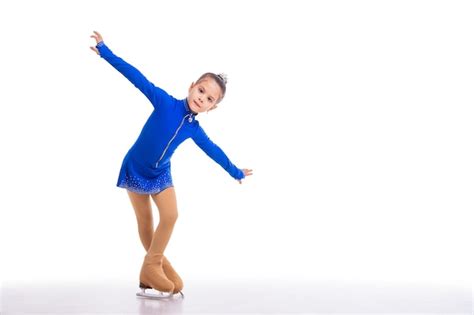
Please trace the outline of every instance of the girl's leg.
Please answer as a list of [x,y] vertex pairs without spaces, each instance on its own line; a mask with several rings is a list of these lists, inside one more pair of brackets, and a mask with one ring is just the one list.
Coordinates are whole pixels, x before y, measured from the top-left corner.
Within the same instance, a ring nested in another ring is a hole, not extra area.
[[144,260],[140,274],[140,288],[153,288],[159,291],[173,293],[175,288],[175,284],[167,276],[164,271],[164,251],[170,238],[175,223],[177,218],[177,211],[176,200],[173,187],[166,189],[158,194],[152,195],[151,196],[158,208],[160,216],[160,221],[153,235],[150,246]]
[[127,190],[128,194],[136,215],[140,239],[146,251],[148,251],[152,241],[154,224],[153,221],[152,208],[151,204],[150,195],[139,194]]
[[[151,246],[148,252],[148,255],[159,254],[164,252],[172,233],[176,221],[178,216],[176,196],[174,187],[170,187],[158,194],[152,195],[151,196],[155,203],[159,211],[160,217],[160,222],[155,232]],[[183,281],[175,270],[165,256],[163,256],[162,264],[164,272],[168,279],[172,281],[174,285],[173,293],[177,293],[183,290]]]
[[163,191],[158,194],[150,195],[158,208],[160,217],[160,221],[154,233],[151,245],[148,251],[149,254],[163,254],[165,250],[170,238],[173,231],[174,226],[178,217],[177,203],[176,198],[175,191],[174,187],[169,187]]

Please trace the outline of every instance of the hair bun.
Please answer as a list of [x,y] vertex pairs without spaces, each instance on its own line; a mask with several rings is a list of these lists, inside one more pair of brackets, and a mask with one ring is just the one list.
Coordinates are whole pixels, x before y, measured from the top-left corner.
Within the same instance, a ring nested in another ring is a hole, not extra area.
[[222,80],[224,84],[227,84],[227,75],[224,73],[220,73],[216,75]]

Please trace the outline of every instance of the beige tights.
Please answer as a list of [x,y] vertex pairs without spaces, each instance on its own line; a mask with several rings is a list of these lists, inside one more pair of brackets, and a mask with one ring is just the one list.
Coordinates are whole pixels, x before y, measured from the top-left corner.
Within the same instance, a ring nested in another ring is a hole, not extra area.
[[[127,190],[131,202],[136,214],[140,239],[146,251],[150,254],[163,254],[166,248],[174,228],[178,215],[176,197],[174,187],[170,187],[159,193],[154,195],[144,195],[135,193]],[[153,233],[153,228],[154,226],[150,196],[156,205],[159,211],[160,219],[159,223],[155,231]]]

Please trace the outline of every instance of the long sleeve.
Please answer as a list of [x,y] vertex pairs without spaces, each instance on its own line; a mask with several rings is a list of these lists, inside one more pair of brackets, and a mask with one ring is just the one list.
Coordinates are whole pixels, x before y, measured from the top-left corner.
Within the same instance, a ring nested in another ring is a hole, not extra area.
[[210,157],[217,163],[222,167],[235,179],[239,180],[245,178],[243,171],[236,167],[229,159],[226,155],[221,148],[211,141],[202,128],[198,125],[194,134],[192,137],[193,141]]
[[100,57],[104,59],[123,75],[137,88],[148,98],[155,108],[157,108],[166,101],[164,100],[171,97],[165,91],[158,87],[157,87],[151,82],[137,69],[123,60],[123,59],[115,55],[103,42],[99,42],[96,47],[100,53]]

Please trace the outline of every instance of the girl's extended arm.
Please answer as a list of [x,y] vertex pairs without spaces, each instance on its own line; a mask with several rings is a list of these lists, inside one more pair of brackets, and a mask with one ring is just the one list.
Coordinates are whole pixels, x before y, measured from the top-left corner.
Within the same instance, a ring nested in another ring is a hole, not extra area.
[[94,31],[95,35],[90,35],[96,40],[97,44],[95,47],[89,47],[98,54],[129,80],[133,85],[137,88],[148,98],[155,108],[164,100],[162,99],[170,96],[163,90],[157,87],[144,76],[140,71],[117,56],[105,45],[102,37],[99,33]]
[[252,170],[246,169],[240,169],[235,166],[229,159],[226,155],[221,148],[211,141],[199,124],[192,138],[197,145],[210,157],[217,163],[227,171],[232,177],[240,182],[244,178],[248,175],[252,175]]

